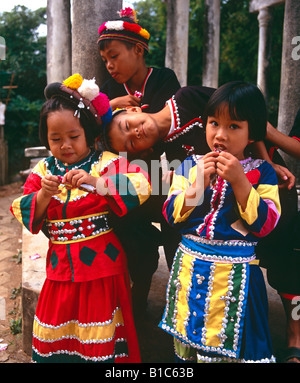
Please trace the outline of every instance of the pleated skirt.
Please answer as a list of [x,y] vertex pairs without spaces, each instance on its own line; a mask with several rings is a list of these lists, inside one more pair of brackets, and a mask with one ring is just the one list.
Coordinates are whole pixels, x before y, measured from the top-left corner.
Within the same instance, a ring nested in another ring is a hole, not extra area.
[[33,324],[33,351],[32,358],[34,362],[51,363],[86,363],[90,362],[117,363],[137,363],[141,362],[138,343],[133,319],[128,275],[124,273],[119,275],[111,276],[87,282],[53,281],[46,279],[39,297]]

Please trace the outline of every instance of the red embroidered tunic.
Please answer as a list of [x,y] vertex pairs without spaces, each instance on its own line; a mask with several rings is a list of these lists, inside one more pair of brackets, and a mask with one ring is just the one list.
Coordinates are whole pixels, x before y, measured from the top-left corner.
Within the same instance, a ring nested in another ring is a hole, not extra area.
[[[121,245],[109,224],[109,216],[111,211],[122,217],[130,210],[146,201],[151,192],[148,176],[140,167],[128,164],[127,160],[112,153],[106,152],[101,153],[93,152],[80,163],[67,167],[54,157],[50,157],[39,162],[28,178],[24,186],[24,194],[13,202],[11,210],[14,215],[28,230],[34,234],[46,227],[49,235],[49,246],[46,265],[47,278],[52,280],[82,282],[122,273],[126,268],[126,258]],[[41,188],[41,179],[47,173],[55,175],[63,175],[68,171],[75,168],[83,169],[96,177],[102,176],[106,181],[111,195],[106,197],[74,188],[70,190],[61,185],[61,193],[52,197],[43,222],[38,228],[33,228],[33,220],[37,193]]]

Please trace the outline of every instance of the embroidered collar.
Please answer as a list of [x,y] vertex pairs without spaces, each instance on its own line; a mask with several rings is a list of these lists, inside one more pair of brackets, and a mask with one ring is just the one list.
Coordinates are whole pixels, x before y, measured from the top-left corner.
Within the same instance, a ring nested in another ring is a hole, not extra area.
[[[72,169],[81,169],[85,167],[88,163],[90,166],[92,158],[95,156],[96,152],[97,151],[93,150],[88,154],[89,155],[79,162],[75,164],[69,165],[64,165],[61,161],[56,158],[54,158],[54,162],[57,169],[61,172],[66,173],[64,172],[69,171]],[[97,158],[97,162],[98,160],[98,156],[96,156]]]
[[174,96],[169,100],[167,101],[167,105],[169,106],[171,114],[172,122],[170,130],[168,134],[164,139],[165,142],[170,142],[177,139],[179,136],[184,134],[194,128],[194,126],[198,126],[203,129],[203,122],[200,116],[193,119],[183,126],[181,126],[180,116],[178,111],[178,107]]
[[[145,88],[149,78],[153,71],[153,68],[149,68],[148,73],[144,81],[141,92],[142,94],[142,98],[144,95]],[[132,95],[135,94],[131,92],[127,84],[125,83],[123,83],[124,88],[128,95]]]

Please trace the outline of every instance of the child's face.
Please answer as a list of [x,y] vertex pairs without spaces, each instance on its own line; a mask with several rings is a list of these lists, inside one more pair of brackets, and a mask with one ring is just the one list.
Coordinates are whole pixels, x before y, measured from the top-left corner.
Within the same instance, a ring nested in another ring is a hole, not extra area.
[[62,110],[60,111],[51,112],[48,116],[47,121],[47,135],[49,146],[53,156],[60,160],[60,161],[66,165],[72,165],[84,159],[89,154],[90,150],[87,144],[84,130],[82,127],[78,118],[74,116],[74,112],[70,110]]
[[140,55],[135,46],[129,49],[125,44],[120,41],[116,40],[112,40],[105,49],[100,51],[100,55],[109,73],[116,82],[121,83],[125,83],[135,75],[139,67],[139,63],[138,59]]
[[138,108],[129,108],[128,110],[115,116],[110,124],[109,131],[109,136],[111,145],[114,151],[119,152],[126,152],[130,154],[137,154],[152,148],[155,143],[159,140],[159,130],[157,124],[150,114],[144,113]]
[[226,151],[230,153],[236,157],[240,160],[244,160],[244,151],[246,147],[249,143],[253,142],[253,140],[249,140],[249,136],[248,121],[236,121],[232,120],[229,114],[227,106],[219,110],[219,114],[216,116],[209,116],[207,120],[206,132],[206,136],[207,142],[209,146],[212,151]]

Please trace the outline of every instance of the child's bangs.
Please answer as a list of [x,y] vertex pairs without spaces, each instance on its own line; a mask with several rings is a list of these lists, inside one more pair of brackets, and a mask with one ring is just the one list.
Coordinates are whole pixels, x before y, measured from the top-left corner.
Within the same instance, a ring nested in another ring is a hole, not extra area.
[[247,104],[244,103],[242,99],[238,98],[235,94],[230,94],[226,97],[221,99],[216,98],[209,106],[207,110],[207,116],[213,116],[218,117],[224,115],[229,114],[231,120],[236,121],[245,121],[249,119],[248,113],[249,115]]

